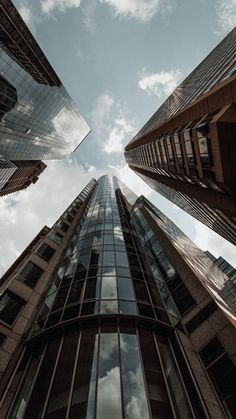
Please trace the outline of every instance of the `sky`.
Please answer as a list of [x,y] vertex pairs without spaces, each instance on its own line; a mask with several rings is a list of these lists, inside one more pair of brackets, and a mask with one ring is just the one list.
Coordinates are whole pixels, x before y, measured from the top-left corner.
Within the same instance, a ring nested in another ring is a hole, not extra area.
[[143,194],[161,210],[201,248],[210,251],[217,257],[221,255],[236,268],[236,252],[235,247],[153,190],[128,168],[125,162],[123,152],[125,146],[133,137],[173,90],[220,41],[236,24],[236,0],[54,0],[12,0],[90,127],[92,132],[76,151],[63,161],[47,161],[47,169],[41,174],[37,183],[25,190],[0,199],[0,276],[5,271],[44,225],[51,226],[92,177],[97,178],[106,173],[114,174],[137,194]]

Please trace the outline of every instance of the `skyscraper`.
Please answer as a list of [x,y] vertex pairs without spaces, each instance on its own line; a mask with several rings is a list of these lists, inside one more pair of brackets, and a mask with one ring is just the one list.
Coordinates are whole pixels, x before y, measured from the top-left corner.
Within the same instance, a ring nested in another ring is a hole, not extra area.
[[0,300],[0,334],[2,345],[0,351],[1,367],[0,394],[0,418],[35,419],[94,418],[98,419],[175,418],[235,418],[235,334],[235,287],[223,293],[228,278],[178,228],[143,197],[138,198],[114,176],[103,176],[98,181],[92,180],[50,229],[44,228],[2,278],[2,292]]
[[36,183],[40,174],[44,171],[47,166],[41,161],[12,161],[0,160],[0,196],[4,196],[11,193],[24,189],[25,189],[33,183]]
[[236,245],[236,165],[235,154],[236,114],[235,110],[236,92],[236,77],[235,73],[236,57],[236,27],[213,50],[174,91],[126,147],[125,155],[130,168],[149,184],[154,189],[231,242]]
[[28,28],[10,0],[1,0],[0,5],[0,155],[2,160],[33,160],[62,159],[74,150],[80,144],[90,131],[88,126],[65,89],[62,83]]

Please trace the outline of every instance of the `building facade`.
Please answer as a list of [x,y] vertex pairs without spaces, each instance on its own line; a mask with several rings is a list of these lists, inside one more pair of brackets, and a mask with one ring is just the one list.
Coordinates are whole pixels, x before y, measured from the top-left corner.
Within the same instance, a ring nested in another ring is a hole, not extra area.
[[234,138],[236,133],[236,77],[235,73],[236,57],[236,29],[235,27],[175,90],[126,147],[125,156],[130,168],[149,184],[154,189],[231,242],[236,245],[236,168],[235,159],[236,151]]
[[[1,346],[0,417],[9,419],[54,418],[103,419],[166,418],[234,418],[236,413],[235,396],[235,363],[236,359],[235,304],[228,291],[222,298],[221,292],[228,278],[161,213],[143,197],[138,198],[114,176],[103,176],[98,181],[92,180],[73,202],[51,229],[44,228],[7,273],[3,276],[0,309]],[[187,252],[186,243],[192,247]]]
[[90,130],[85,121],[78,111],[74,103],[23,20],[10,0],[2,0],[0,4],[0,125],[0,154],[2,160],[35,160],[62,159],[75,150],[88,134]]
[[20,190],[25,189],[32,184],[36,183],[40,174],[44,171],[47,166],[41,161],[12,161],[0,160],[0,196],[4,196],[9,194]]

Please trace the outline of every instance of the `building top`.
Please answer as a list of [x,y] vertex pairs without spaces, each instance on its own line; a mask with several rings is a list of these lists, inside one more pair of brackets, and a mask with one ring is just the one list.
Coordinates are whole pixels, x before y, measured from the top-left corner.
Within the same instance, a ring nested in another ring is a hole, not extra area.
[[89,133],[90,129],[58,77],[31,33],[10,0],[5,0],[0,3],[0,136],[0,155],[3,160],[37,160],[60,159],[64,158],[76,149]]
[[236,67],[236,28],[234,28],[213,50],[189,75],[186,79],[179,84],[179,85],[141,129],[131,141],[129,145],[148,133],[155,129],[184,109],[195,101],[201,96],[213,89],[223,81],[235,75]]
[[0,7],[1,11],[0,42],[3,47],[13,59],[17,59],[18,63],[28,72],[29,72],[38,83],[46,84],[52,86],[60,86],[61,82],[59,78],[36,41],[32,34],[16,9],[10,0],[2,0]]

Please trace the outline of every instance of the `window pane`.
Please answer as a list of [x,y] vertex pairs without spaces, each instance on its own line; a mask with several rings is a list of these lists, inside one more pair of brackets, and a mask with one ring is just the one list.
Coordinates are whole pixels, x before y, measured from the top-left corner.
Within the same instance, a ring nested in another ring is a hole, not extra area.
[[100,335],[99,370],[97,396],[97,419],[109,419],[113,418],[118,419],[122,419],[121,397],[120,380],[120,371],[118,353],[118,338],[117,334],[111,333],[112,334],[105,333]]
[[51,248],[51,247],[44,243],[43,243],[41,247],[38,249],[37,254],[39,255],[46,260],[49,261],[52,257],[55,252],[55,250]]
[[101,298],[107,298],[116,299],[117,297],[117,296],[116,277],[114,277],[104,276],[103,278],[102,276],[101,287]]
[[76,332],[65,336],[61,351],[60,357],[58,363],[49,400],[46,414],[44,419],[64,419],[66,415],[70,388],[73,370],[76,351],[78,340],[78,333]]
[[24,419],[33,419],[31,418],[37,419],[41,418],[42,411],[44,406],[48,390],[55,364],[60,342],[60,339],[58,338],[49,343],[37,378],[29,401]]
[[24,305],[25,304],[24,300],[23,300],[14,294],[12,293],[6,292],[2,297],[0,301],[0,320],[10,325],[12,325],[13,324]]
[[20,273],[20,277],[18,279],[31,287],[34,287],[37,283],[41,276],[43,272],[43,269],[38,266],[30,261],[25,265],[25,266]]
[[[97,347],[96,330],[94,329],[89,329],[83,332],[79,352],[79,354],[75,379],[69,419],[77,418],[84,419],[93,419],[94,417],[93,411],[94,411],[95,387],[97,355]],[[88,411],[88,415],[86,415],[87,409]],[[89,403],[87,402],[89,397]]]
[[136,418],[149,419],[150,417],[148,409],[148,404],[145,390],[144,381],[139,353],[138,343],[136,335],[120,334],[121,350],[122,379],[123,387],[123,394],[125,415],[125,419],[131,419]]
[[119,298],[122,299],[127,299],[134,300],[134,294],[132,285],[131,280],[130,278],[126,278],[120,277],[117,279],[118,283],[118,290]]

